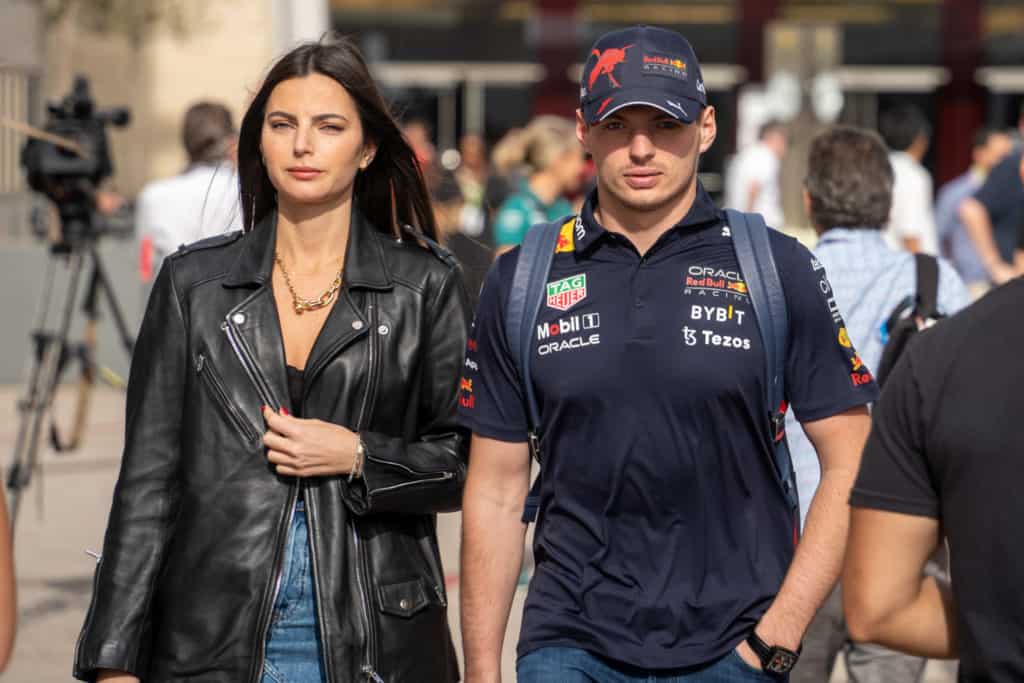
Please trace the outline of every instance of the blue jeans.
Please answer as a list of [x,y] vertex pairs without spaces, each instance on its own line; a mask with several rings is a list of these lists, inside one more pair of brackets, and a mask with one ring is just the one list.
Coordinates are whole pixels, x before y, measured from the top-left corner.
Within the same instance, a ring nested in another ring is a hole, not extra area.
[[653,671],[607,661],[581,649],[562,647],[549,647],[536,650],[520,658],[517,663],[517,683],[769,683],[785,683],[786,678],[768,674],[750,666],[734,651],[710,664],[669,671]]
[[281,572],[281,582],[273,609],[266,647],[262,683],[322,683],[326,680],[322,667],[322,647],[317,626],[314,587],[309,547],[308,530],[303,502],[297,504],[289,532]]

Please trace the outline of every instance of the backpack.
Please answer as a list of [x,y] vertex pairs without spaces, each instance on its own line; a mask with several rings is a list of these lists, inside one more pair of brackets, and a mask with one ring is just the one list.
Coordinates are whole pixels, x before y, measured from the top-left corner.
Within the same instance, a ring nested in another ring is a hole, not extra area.
[[[742,275],[746,284],[766,355],[766,417],[772,443],[773,467],[794,519],[794,535],[799,532],[799,506],[794,471],[785,434],[785,414],[787,407],[784,384],[786,351],[788,344],[788,315],[784,294],[770,245],[768,229],[761,215],[725,210],[726,217]],[[538,224],[528,231],[521,245],[507,305],[505,331],[512,359],[518,371],[527,410],[529,451],[540,469],[525,502],[522,521],[528,524],[536,520],[543,469],[541,416],[531,376],[532,336],[537,317],[545,298],[546,284],[562,227],[575,219],[569,217],[555,222]]]
[[881,333],[884,348],[876,373],[877,384],[881,387],[890,374],[906,347],[919,332],[933,325],[944,316],[938,312],[937,305],[939,272],[936,257],[924,254],[915,254],[916,272],[916,294],[907,297],[897,305],[882,326]]

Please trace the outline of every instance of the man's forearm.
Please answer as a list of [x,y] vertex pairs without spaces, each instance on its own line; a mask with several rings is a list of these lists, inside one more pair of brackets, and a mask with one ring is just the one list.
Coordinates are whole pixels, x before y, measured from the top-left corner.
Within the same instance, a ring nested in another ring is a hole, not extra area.
[[871,642],[909,654],[928,658],[949,659],[958,657],[958,647],[955,629],[954,605],[950,585],[931,576],[922,577],[920,589],[912,601],[877,621],[869,621],[859,617],[863,612],[856,603],[844,594],[844,611],[847,616],[847,626],[852,639],[859,642]]
[[959,214],[968,235],[980,259],[994,281],[999,282],[1002,270],[1007,266],[1000,253],[994,238],[990,217],[984,206],[977,200],[973,198],[967,198],[961,203]]
[[758,634],[767,642],[797,649],[810,622],[835,585],[840,573],[849,524],[848,497],[855,478],[855,470],[837,470],[824,473],[809,511],[803,535],[799,543],[792,563],[776,599],[757,627]]
[[461,575],[460,589],[461,623],[467,683],[489,683],[499,681],[501,652],[509,614],[522,563],[525,527],[521,520],[522,499],[516,503],[491,497],[471,477],[466,484],[462,517]]

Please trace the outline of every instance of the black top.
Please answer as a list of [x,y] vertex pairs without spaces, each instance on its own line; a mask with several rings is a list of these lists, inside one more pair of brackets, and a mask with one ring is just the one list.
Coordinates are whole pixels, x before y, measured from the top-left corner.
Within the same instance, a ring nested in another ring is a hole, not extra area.
[[[765,357],[745,283],[740,276],[730,233],[703,188],[689,214],[642,258],[627,238],[607,231],[593,217],[594,194],[584,207],[580,223],[563,226],[534,337],[532,376],[543,415],[544,471],[535,541],[536,570],[525,605],[519,655],[544,646],[572,646],[645,669],[667,669],[706,663],[724,655],[744,640],[773,600],[792,559],[795,522],[774,469],[764,388]],[[830,287],[809,251],[790,238],[773,231],[771,238],[788,304],[791,330],[786,379],[791,404],[801,420],[821,419],[875,399],[875,383],[853,370],[856,351],[840,344],[841,317],[830,308]],[[527,426],[521,389],[504,332],[504,312],[519,250],[502,255],[487,277],[469,346],[459,400],[461,422],[480,435],[511,442],[525,442]]]
[[302,404],[303,400],[304,381],[304,371],[289,365],[286,368],[289,396],[292,408],[292,415],[295,417],[302,417],[303,412],[303,408]]
[[992,170],[985,182],[976,192],[975,197],[988,211],[991,221],[994,239],[1004,260],[1010,263],[1014,261],[1014,252],[1020,243],[1022,227],[1024,223],[1024,183],[1021,178],[1020,171],[1023,150],[1019,148],[1008,156]]
[[494,252],[486,243],[460,233],[455,233],[448,238],[446,245],[459,262],[462,269],[463,279],[474,311],[477,305],[484,280],[489,269],[493,262]]
[[1024,384],[1024,324],[1019,313],[1024,309],[1024,281],[1018,279],[988,294],[977,303],[920,335],[894,370],[874,411],[874,422],[850,505],[938,519],[949,540],[961,660],[960,681],[1009,683],[1024,681],[1024,648],[1020,647],[1024,624],[1024,547],[1020,521],[1024,519],[1024,437],[1021,389]]

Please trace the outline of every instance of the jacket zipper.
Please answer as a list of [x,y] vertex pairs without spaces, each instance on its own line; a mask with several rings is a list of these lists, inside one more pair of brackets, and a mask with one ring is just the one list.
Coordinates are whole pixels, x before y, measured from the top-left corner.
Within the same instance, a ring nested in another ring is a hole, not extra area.
[[229,419],[235,426],[251,443],[259,438],[252,427],[238,411],[229,398],[221,380],[214,369],[207,361],[205,355],[200,353],[197,357],[195,365],[196,371],[213,392],[216,399],[225,410]]
[[[285,525],[278,530],[278,540],[274,563],[274,587],[268,600],[261,611],[257,657],[254,661],[259,663],[253,672],[252,679],[253,683],[258,683],[261,679],[266,653],[266,644],[273,608],[280,590],[282,581],[282,564],[284,549],[282,538],[286,539],[292,523],[299,489],[298,485],[293,484],[290,488]],[[270,393],[268,384],[253,359],[249,348],[232,323],[230,318],[240,306],[231,311],[221,326],[228,338],[230,345],[264,404],[276,408],[277,404]]]
[[[314,586],[317,587],[314,596],[314,602],[317,613],[317,625],[320,633],[321,649],[321,658],[325,675],[327,681],[335,681],[330,664],[330,659],[327,655],[328,643],[326,631],[324,627],[325,619],[322,607],[318,563],[315,538],[316,522],[314,507],[310,502],[307,494],[306,512],[309,526],[309,543]],[[309,491],[303,480],[299,486],[306,491]]]
[[[366,627],[367,643],[366,658],[361,670],[367,680],[376,683],[385,683],[374,667],[376,652],[376,635],[369,597],[366,588],[369,582],[369,573],[366,567],[366,560],[354,518],[351,526],[357,562],[356,571],[357,587],[361,600]],[[369,293],[370,302],[367,306],[367,311],[371,333],[369,338],[367,370],[367,384],[356,425],[357,432],[365,428],[367,420],[367,409],[370,404],[371,394],[375,393],[377,378],[377,345],[378,335],[372,333],[375,329],[376,323],[375,297]]]
[[[283,566],[284,544],[279,542],[274,562],[274,572],[275,578],[274,587],[269,600],[261,611],[261,624],[259,629],[261,636],[258,642],[258,655],[255,661],[259,662],[258,668],[254,672],[252,679],[253,683],[258,683],[262,678],[262,672],[264,667],[266,652],[266,645],[274,605],[279,594],[283,578],[282,574]],[[293,521],[298,493],[298,486],[292,485],[288,500],[288,512],[283,530],[283,536],[286,540]],[[282,530],[279,528],[278,539],[282,539]]]

